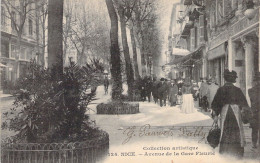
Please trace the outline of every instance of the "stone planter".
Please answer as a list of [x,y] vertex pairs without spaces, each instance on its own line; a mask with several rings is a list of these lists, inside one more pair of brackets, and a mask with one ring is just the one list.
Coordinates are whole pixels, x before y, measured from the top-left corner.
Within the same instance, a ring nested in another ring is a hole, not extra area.
[[137,102],[122,102],[124,103],[116,102],[112,102],[107,104],[102,103],[97,106],[97,114],[112,114],[110,115],[117,114],[134,114],[139,113],[139,103]]

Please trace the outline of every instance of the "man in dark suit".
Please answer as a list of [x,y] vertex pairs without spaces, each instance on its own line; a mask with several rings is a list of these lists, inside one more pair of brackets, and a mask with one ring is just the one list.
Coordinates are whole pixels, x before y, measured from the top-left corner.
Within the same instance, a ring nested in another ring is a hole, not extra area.
[[250,127],[252,128],[252,146],[253,148],[257,148],[257,140],[259,144],[260,138],[260,130],[259,132],[260,126],[260,121],[259,123],[260,117],[260,111],[259,113],[260,107],[260,72],[257,72],[254,78],[253,82],[253,86],[252,88],[248,90],[249,98],[250,96],[251,105],[251,109],[253,114],[253,118],[250,123]]
[[163,105],[166,106],[167,90],[167,86],[168,87],[166,83],[165,84],[165,80],[166,79],[162,78],[160,80],[160,84],[159,82],[157,89],[158,87],[158,94],[160,101],[160,106],[162,107]]

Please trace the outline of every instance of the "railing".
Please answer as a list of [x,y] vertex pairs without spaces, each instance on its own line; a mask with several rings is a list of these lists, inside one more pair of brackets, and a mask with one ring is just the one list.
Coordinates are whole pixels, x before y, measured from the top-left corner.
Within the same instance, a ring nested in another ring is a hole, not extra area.
[[5,144],[2,144],[2,151],[1,159],[2,163],[92,163],[103,160],[108,152],[109,144],[109,135],[105,132],[102,131],[102,135],[92,140],[81,142],[67,143],[58,143],[40,144],[36,143],[14,144],[9,143]]

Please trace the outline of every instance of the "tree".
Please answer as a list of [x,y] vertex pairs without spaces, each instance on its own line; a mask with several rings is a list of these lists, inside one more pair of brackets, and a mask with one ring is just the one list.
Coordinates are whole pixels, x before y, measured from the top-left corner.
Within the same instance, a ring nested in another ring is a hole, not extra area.
[[[93,58],[100,59],[104,63],[106,63],[106,67],[109,68],[109,52],[108,54],[109,48],[109,30],[108,23],[109,17],[103,12],[101,7],[93,7],[93,1],[80,0],[72,3],[69,0],[65,5],[65,12],[66,20],[64,23],[64,54],[66,54],[67,48],[71,49],[75,49],[77,52],[77,63],[81,65],[85,64],[87,60],[92,60]],[[86,5],[82,6],[83,2]]]
[[106,3],[109,15],[111,22],[110,38],[111,44],[110,52],[111,56],[111,66],[112,64],[111,71],[113,81],[112,94],[112,99],[121,99],[122,87],[122,81],[121,66],[120,53],[118,39],[118,19],[116,11],[114,6],[112,0],[106,0]]
[[145,40],[144,36],[146,31],[144,29],[145,22],[146,24],[148,19],[149,21],[149,16],[153,11],[154,0],[137,0],[136,4],[134,7],[134,12],[132,20],[133,23],[136,28],[137,34],[136,34],[138,42],[138,43],[141,47],[140,52],[141,50],[141,56],[142,72],[142,76],[143,76],[147,75],[146,66],[147,63],[146,56],[148,56],[148,53],[146,52],[145,45]]
[[121,30],[121,34],[123,49],[124,56],[125,62],[125,70],[127,79],[128,89],[128,95],[132,100],[133,92],[134,76],[133,69],[130,56],[129,48],[127,40],[126,26],[127,20],[127,15],[131,15],[132,10],[130,8],[128,4],[130,4],[127,2],[119,1],[115,0],[118,5],[118,12],[120,19]]
[[52,68],[54,65],[58,65],[59,69],[57,73],[59,74],[63,72],[62,67],[63,69],[63,41],[62,43],[63,37],[63,0],[49,0],[48,7],[48,67]]
[[21,53],[21,44],[22,36],[24,32],[24,26],[27,19],[28,14],[29,14],[34,11],[32,10],[37,10],[39,9],[38,6],[34,7],[32,6],[35,4],[35,0],[2,0],[2,2],[7,10],[9,16],[8,17],[11,21],[11,25],[12,29],[17,35],[17,52],[15,55],[14,71],[16,75],[15,77],[15,81],[19,76],[19,64],[18,59],[19,61],[19,56]]

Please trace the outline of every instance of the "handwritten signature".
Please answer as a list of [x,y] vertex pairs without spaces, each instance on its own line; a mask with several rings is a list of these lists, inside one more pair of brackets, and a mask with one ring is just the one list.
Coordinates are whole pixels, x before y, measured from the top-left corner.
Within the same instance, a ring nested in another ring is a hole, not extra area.
[[172,136],[190,137],[199,138],[199,143],[203,142],[205,139],[208,132],[202,131],[205,129],[201,126],[191,128],[184,126],[173,126],[167,129],[163,128],[152,128],[150,124],[146,124],[140,127],[134,126],[127,127],[124,131],[123,129],[123,135],[126,135],[126,137],[123,141],[122,144],[126,144],[127,143],[134,137],[150,137],[154,136],[159,137],[159,136],[170,137],[168,136],[174,137]]

